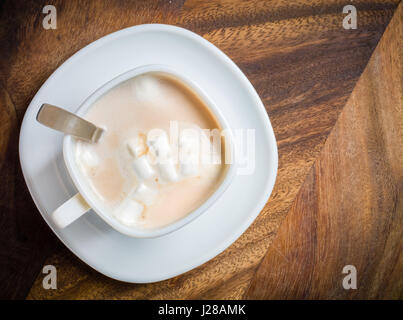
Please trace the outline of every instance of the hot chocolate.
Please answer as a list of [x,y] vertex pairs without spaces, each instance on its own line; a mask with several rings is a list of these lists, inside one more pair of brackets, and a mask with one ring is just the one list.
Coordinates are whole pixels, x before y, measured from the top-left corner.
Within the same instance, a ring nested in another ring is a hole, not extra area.
[[[105,130],[102,140],[96,144],[77,141],[75,148],[76,161],[81,172],[98,198],[113,216],[124,225],[151,229],[165,226],[182,218],[200,206],[216,189],[221,182],[226,169],[223,159],[223,148],[210,134],[214,129],[216,133],[221,130],[220,125],[201,98],[186,85],[169,74],[152,72],[140,75],[124,82],[109,91],[95,102],[84,117]],[[218,138],[218,142],[224,141]]]

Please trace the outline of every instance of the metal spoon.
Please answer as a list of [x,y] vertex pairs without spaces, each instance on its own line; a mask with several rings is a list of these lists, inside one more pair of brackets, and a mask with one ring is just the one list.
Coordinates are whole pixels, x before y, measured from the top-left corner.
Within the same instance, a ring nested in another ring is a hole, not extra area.
[[78,138],[89,142],[94,143],[98,142],[104,131],[102,128],[100,128],[76,115],[56,106],[49,104],[42,104],[42,105],[36,117],[37,121],[46,126],[51,128],[62,132],[66,134],[70,134]]

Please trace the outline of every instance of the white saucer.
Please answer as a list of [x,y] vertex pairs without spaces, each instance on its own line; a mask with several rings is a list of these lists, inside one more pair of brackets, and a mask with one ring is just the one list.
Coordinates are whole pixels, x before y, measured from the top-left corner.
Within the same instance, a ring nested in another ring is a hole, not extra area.
[[[272,128],[263,105],[251,84],[235,64],[222,52],[206,40],[191,32],[181,28],[164,25],[141,25],[118,31],[94,42],[78,52],[70,58],[51,75],[38,92],[27,109],[21,128],[19,149],[21,165],[25,179],[35,204],[50,227],[64,244],[78,257],[93,268],[109,277],[128,282],[141,283],[154,282],[170,278],[192,269],[213,258],[234,242],[250,225],[267,202],[274,184],[277,170],[277,148]],[[37,123],[35,119],[39,107],[45,102],[61,106],[74,112],[90,94],[109,80],[128,70],[147,64],[164,64],[186,74],[198,84],[221,109],[232,128],[256,128],[256,168],[253,175],[236,177],[227,191],[208,211],[194,221],[174,233],[156,239],[134,239],[119,233],[110,227],[92,211],[63,230],[57,229],[48,217],[52,211],[76,193],[75,189],[65,168],[62,156],[62,135]]]

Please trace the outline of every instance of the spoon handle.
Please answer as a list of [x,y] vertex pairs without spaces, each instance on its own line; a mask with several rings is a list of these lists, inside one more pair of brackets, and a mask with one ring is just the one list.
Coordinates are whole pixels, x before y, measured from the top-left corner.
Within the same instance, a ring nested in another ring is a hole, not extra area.
[[42,104],[42,105],[36,117],[37,121],[46,126],[64,133],[69,134],[89,142],[96,143],[100,138],[104,130],[87,121],[76,115],[58,107],[50,104]]

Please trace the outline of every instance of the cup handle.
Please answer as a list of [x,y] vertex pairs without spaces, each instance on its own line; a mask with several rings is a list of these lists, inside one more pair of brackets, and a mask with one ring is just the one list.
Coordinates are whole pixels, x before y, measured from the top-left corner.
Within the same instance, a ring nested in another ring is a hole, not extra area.
[[64,228],[80,217],[90,209],[90,207],[81,195],[82,194],[78,193],[68,200],[55,210],[52,215],[52,219],[56,226],[60,228]]

